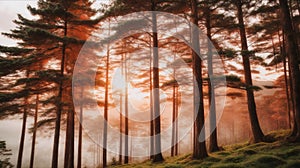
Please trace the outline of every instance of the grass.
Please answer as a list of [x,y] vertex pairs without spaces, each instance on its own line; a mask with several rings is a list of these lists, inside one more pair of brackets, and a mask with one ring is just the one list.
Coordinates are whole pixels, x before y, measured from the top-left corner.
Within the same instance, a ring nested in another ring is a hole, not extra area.
[[191,154],[173,157],[167,157],[163,163],[154,164],[150,161],[146,161],[145,162],[126,165],[109,166],[115,168],[127,168],[131,167],[140,168],[152,167],[163,168],[204,168],[208,167],[219,168],[241,168],[245,167],[262,168],[266,167],[279,168],[300,168],[300,143],[289,143],[284,140],[288,133],[288,131],[278,131],[268,134],[267,136],[274,139],[275,141],[271,143],[264,142],[253,144],[245,143],[232,145],[228,146],[223,146],[224,150],[214,153],[210,153],[208,157],[202,160],[194,160],[191,158]]

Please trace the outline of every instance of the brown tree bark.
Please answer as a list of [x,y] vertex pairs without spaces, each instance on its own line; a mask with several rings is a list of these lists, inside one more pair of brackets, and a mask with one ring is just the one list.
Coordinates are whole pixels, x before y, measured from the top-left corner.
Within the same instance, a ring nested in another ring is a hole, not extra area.
[[[125,135],[124,139],[125,142],[124,153],[125,151],[124,156],[125,154],[124,159],[124,163],[127,164],[129,163],[129,140],[128,142],[129,138],[129,131],[128,114],[128,82],[127,84],[128,80],[128,73],[127,58],[125,54],[125,64],[124,62],[125,66],[125,96],[125,110],[124,108],[125,112]],[[126,41],[125,42],[126,44]]]
[[217,130],[216,115],[215,96],[215,91],[214,80],[211,80],[211,75],[213,75],[213,65],[212,44],[209,42],[212,41],[211,28],[212,30],[211,23],[211,10],[209,6],[207,5],[206,4],[205,10],[206,24],[205,24],[207,31],[207,38],[211,41],[208,41],[208,53],[207,57],[208,63],[208,94],[209,98],[210,116],[210,132],[211,132],[209,144],[209,150],[210,152],[214,152],[219,150],[217,136]]
[[[22,125],[21,136],[20,140],[19,149],[17,163],[17,168],[21,168],[22,166],[22,160],[23,156],[24,144],[26,131],[27,115],[27,111],[28,99],[29,98],[25,97],[24,102],[23,116]],[[28,78],[28,75],[27,76]]]
[[242,55],[243,61],[244,73],[246,85],[247,98],[248,108],[251,126],[253,137],[254,143],[260,142],[263,141],[264,135],[261,129],[257,115],[255,102],[254,95],[252,87],[253,86],[252,81],[251,70],[250,66],[249,53],[245,28],[243,14],[242,5],[243,5],[241,0],[237,0],[235,4],[237,8],[237,12],[239,25],[240,35],[242,47]]
[[288,55],[290,65],[290,69],[291,75],[290,77],[292,81],[292,86],[291,90],[292,90],[294,96],[295,108],[295,116],[294,125],[295,125],[293,129],[296,133],[293,137],[295,141],[300,141],[300,91],[300,87],[299,89],[300,83],[300,75],[298,61],[299,56],[299,52],[297,44],[297,40],[295,35],[295,31],[294,31],[292,22],[291,17],[289,12],[289,8],[287,0],[280,0],[280,7],[282,14],[282,16],[281,20],[284,32],[287,39]]
[[150,86],[149,84],[150,98],[150,159],[153,159],[154,157],[154,120],[153,103],[153,93],[152,86],[153,88],[152,81],[152,54],[151,41],[151,37],[150,40],[150,53],[149,68],[150,66],[149,73],[149,80]]
[[284,69],[284,74],[285,86],[285,90],[287,102],[288,119],[289,128],[291,129],[292,127],[292,123],[291,112],[292,112],[295,110],[291,111],[291,100],[289,84],[287,72],[288,72],[287,67],[286,53],[285,46],[285,42],[284,33],[282,33],[282,39],[281,41],[280,30],[278,30],[278,38],[280,45],[280,52],[282,57],[282,61]]
[[[155,143],[155,151],[154,155],[153,162],[160,162],[164,161],[164,159],[161,152],[161,138],[160,131],[161,133],[160,114],[160,104],[159,85],[159,63],[158,44],[157,21],[156,14],[157,13],[152,13],[152,25],[153,37],[152,35],[153,41],[153,68],[153,102],[154,112],[155,120],[154,118]],[[152,11],[156,11],[156,4],[155,0],[151,0],[152,3],[151,8],[152,6]]]
[[34,118],[33,131],[32,140],[31,151],[30,162],[30,166],[28,167],[33,168],[34,162],[35,149],[36,139],[37,124],[38,116],[39,100],[39,94],[36,95],[36,100],[35,111]]
[[[78,149],[77,164],[77,168],[81,168],[82,160],[82,132],[83,126],[82,128],[83,120],[83,100],[81,100],[80,105],[79,123],[79,127],[78,140]],[[80,97],[83,98],[83,86],[81,89],[81,93]]]
[[[57,168],[58,166],[58,162],[59,146],[60,128],[61,126],[60,121],[61,123],[62,104],[63,85],[63,81],[62,78],[59,82],[58,101],[57,105],[56,103],[57,109],[56,114],[55,127],[54,138],[52,158],[52,168]],[[64,75],[65,65],[66,47],[66,43],[64,41],[62,47],[62,52],[60,68],[60,75],[63,79]],[[67,20],[67,16],[65,16],[64,27],[64,37],[66,37],[67,36],[68,24],[66,20]]]
[[[194,139],[193,158],[196,159],[203,159],[207,157],[208,156],[206,147],[205,136],[205,131],[202,133],[200,138],[200,133],[202,129],[205,130],[204,120],[204,112],[203,91],[202,66],[202,61],[200,57],[197,53],[201,53],[200,52],[199,29],[197,0],[190,0],[191,10],[191,22],[195,25],[192,25],[192,47],[193,45],[192,55],[193,63],[192,61],[194,78],[196,79],[196,82],[197,86],[193,88],[198,91],[194,92],[194,114],[195,118],[194,127]],[[200,139],[201,137],[202,141]]]
[[[106,60],[106,66],[105,87],[105,92],[104,109],[104,116],[103,139],[103,149],[102,162],[102,167],[105,168],[107,167],[107,135],[108,117],[108,94],[109,80],[109,76],[110,60],[109,62],[110,56],[110,47],[108,43],[107,47]],[[109,24],[109,36],[110,34],[110,22]]]

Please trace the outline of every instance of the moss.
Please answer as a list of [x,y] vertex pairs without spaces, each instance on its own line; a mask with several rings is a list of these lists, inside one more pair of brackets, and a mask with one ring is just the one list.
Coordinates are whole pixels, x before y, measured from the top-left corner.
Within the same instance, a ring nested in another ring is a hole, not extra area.
[[233,156],[229,156],[227,157],[223,160],[220,162],[227,163],[239,163],[245,160],[245,157],[242,155],[237,155]]
[[224,151],[219,151],[221,152],[217,152],[214,154],[222,156],[226,156],[230,155],[230,152]]
[[216,157],[211,156],[207,158],[206,157],[205,162],[217,162],[221,161],[221,159]]
[[285,164],[286,162],[282,159],[276,156],[268,155],[256,155],[256,156],[249,160],[249,161],[243,164],[247,167],[250,167],[263,168],[266,167],[274,167]]
[[217,164],[211,167],[214,168],[240,168],[244,167],[239,164],[235,163],[224,163],[220,164]]
[[198,160],[193,160],[189,162],[185,165],[195,165],[200,164],[204,161]]
[[248,155],[252,155],[257,154],[257,152],[251,149],[246,149],[248,150],[244,150],[243,153],[243,154]]
[[208,168],[212,167],[223,168],[249,167],[258,168],[271,167],[289,168],[300,167],[300,143],[292,143],[286,142],[282,136],[287,136],[289,131],[281,131],[277,132],[271,133],[270,137],[280,138],[282,139],[275,142],[269,143],[263,142],[249,145],[249,143],[244,143],[233,145],[225,146],[223,151],[215,152],[210,154],[210,156],[202,160],[194,160],[191,158],[191,154],[173,157],[166,157],[164,163],[153,164],[149,161],[137,164],[121,165],[115,167],[120,167],[125,168],[133,167],[166,168],[181,168],[185,167],[194,168]]
[[283,166],[283,168],[299,168],[300,166],[300,161],[298,160],[294,160],[290,161],[286,164],[288,165]]
[[163,167],[168,168],[183,168],[184,166],[183,165],[175,164],[168,164]]

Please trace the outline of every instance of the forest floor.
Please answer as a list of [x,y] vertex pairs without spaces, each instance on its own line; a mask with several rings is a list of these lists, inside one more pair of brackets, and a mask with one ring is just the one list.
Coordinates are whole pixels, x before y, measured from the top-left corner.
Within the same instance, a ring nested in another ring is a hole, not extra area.
[[167,168],[184,168],[188,167],[195,168],[201,168],[210,167],[221,168],[225,167],[229,168],[244,167],[249,167],[262,168],[269,167],[273,168],[277,167],[290,168],[300,168],[300,143],[290,143],[284,140],[288,133],[287,131],[277,131],[272,133],[268,134],[268,136],[276,139],[276,141],[271,143],[267,143],[263,142],[254,144],[247,143],[224,146],[224,150],[218,152],[210,153],[208,158],[201,160],[195,160],[191,159],[191,154],[184,155],[173,157],[167,157],[164,162],[155,164],[150,161],[147,161],[139,163],[124,165],[114,165],[109,167],[118,168],[129,168],[133,167],[140,168],[148,167]]

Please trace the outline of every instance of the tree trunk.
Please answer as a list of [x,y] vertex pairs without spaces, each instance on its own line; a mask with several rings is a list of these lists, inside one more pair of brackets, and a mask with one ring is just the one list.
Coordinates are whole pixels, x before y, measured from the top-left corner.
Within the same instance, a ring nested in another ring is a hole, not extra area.
[[[194,89],[196,92],[194,91],[194,114],[195,118],[194,127],[194,141],[193,158],[198,159],[203,159],[207,157],[208,156],[206,147],[205,136],[204,114],[203,90],[202,68],[202,61],[200,57],[196,52],[200,53],[199,29],[198,18],[198,13],[197,0],[190,0],[191,6],[191,20],[194,25],[192,25],[192,47],[193,45],[192,55],[193,63],[192,61],[193,67],[193,71],[194,77],[196,80],[196,87],[194,84]],[[202,134],[200,136],[201,130],[203,130]]]
[[299,52],[296,40],[296,37],[294,32],[292,23],[289,11],[287,0],[280,0],[280,8],[282,12],[282,16],[281,20],[285,35],[287,38],[288,54],[290,65],[290,69],[291,75],[290,77],[292,81],[292,86],[291,90],[292,90],[294,96],[295,108],[295,121],[294,125],[295,125],[293,129],[295,130],[296,134],[293,138],[297,141],[299,141],[300,139],[300,90],[299,85],[300,87],[300,75],[299,68],[298,64]]
[[[119,121],[120,119],[119,124],[120,128],[119,129],[120,134],[119,141],[119,164],[122,164],[122,159],[123,157],[122,152],[123,144],[122,146],[123,142],[123,135],[122,137],[123,131],[122,132],[123,124],[123,113],[122,115],[123,109],[123,92],[124,92],[123,88],[121,88],[120,93],[120,108]],[[124,66],[123,68],[124,62],[124,57],[122,54],[121,65],[121,73],[123,77],[124,74]]]
[[251,71],[250,64],[248,47],[246,34],[243,16],[242,5],[242,4],[241,0],[237,0],[236,2],[236,6],[238,11],[238,19],[239,23],[240,35],[242,47],[242,55],[243,61],[244,73],[246,85],[248,108],[250,120],[253,136],[254,143],[260,142],[263,141],[264,134],[263,133],[259,124],[259,121],[257,116],[256,107],[253,90],[252,87],[253,86],[252,81]]
[[[124,163],[127,164],[129,163],[129,143],[128,139],[129,137],[129,133],[128,116],[128,82],[127,84],[128,80],[128,75],[127,58],[125,54],[125,146],[124,150],[125,154],[124,159]],[[126,44],[126,41],[125,42]]]
[[[52,168],[57,168],[58,166],[59,145],[60,129],[61,125],[60,121],[61,122],[62,104],[63,83],[63,79],[61,79],[60,79],[59,84],[58,99],[58,103],[56,104],[57,108],[56,115],[55,128],[53,149],[52,158]],[[61,78],[65,77],[64,76],[64,72],[66,51],[66,43],[64,42],[63,41],[62,50],[61,65],[60,70],[60,74]],[[68,24],[65,17],[64,26],[64,37],[66,37],[68,28],[67,26]]]
[[206,21],[207,37],[210,41],[208,41],[208,53],[207,57],[208,61],[208,94],[209,98],[210,116],[210,132],[211,132],[209,144],[209,150],[210,152],[214,152],[219,150],[217,138],[216,112],[215,101],[215,91],[214,80],[209,77],[213,76],[213,65],[212,44],[209,42],[212,41],[211,30],[211,10],[209,6],[206,6],[205,12],[206,17]]
[[[171,155],[173,158],[175,151],[175,143],[176,145],[175,136],[176,132],[175,131],[176,126],[175,125],[176,117],[175,119],[176,115],[176,88],[175,83],[172,88],[173,90],[173,94],[172,103],[173,101],[172,108],[172,132],[171,147]],[[173,71],[175,71],[174,69]]]
[[[152,12],[152,21],[153,41],[153,89],[153,100],[154,112],[155,120],[154,118],[155,143],[155,151],[154,155],[153,162],[160,162],[164,161],[164,159],[161,152],[161,138],[160,131],[161,133],[160,114],[160,104],[159,85],[159,63],[158,44],[158,39],[156,13]],[[151,0],[152,4],[152,11],[156,11],[156,3],[152,0]]]
[[[122,135],[123,119],[122,115],[123,107],[123,90],[121,90],[120,93],[120,109],[119,120],[120,118],[119,124],[120,128],[119,129],[120,134],[119,141],[120,146],[119,147],[119,164],[122,164],[122,147],[123,149],[122,142],[123,144],[122,139]],[[123,70],[123,67],[122,68]]]
[[36,104],[35,109],[34,120],[33,131],[32,140],[31,151],[30,162],[30,166],[28,167],[33,168],[34,163],[35,147],[36,138],[37,124],[38,115],[39,101],[39,94],[37,94],[36,97]]
[[[107,166],[107,134],[108,116],[108,95],[109,79],[109,75],[110,61],[109,63],[110,55],[110,47],[108,43],[107,47],[106,60],[106,67],[105,88],[104,112],[104,116],[103,139],[103,156],[102,154],[103,162],[103,168],[106,168]],[[109,21],[109,26],[108,35],[110,35],[110,23]]]
[[282,34],[283,39],[281,41],[280,34],[280,30],[278,30],[278,38],[280,45],[280,54],[281,52],[282,61],[284,69],[284,74],[285,86],[286,98],[287,102],[288,118],[288,124],[290,129],[292,128],[291,115],[291,103],[290,92],[288,79],[287,70],[286,54],[285,45],[285,41],[284,34]]
[[151,44],[151,37],[150,40],[150,56],[149,65],[150,63],[149,68],[150,68],[149,71],[150,72],[149,75],[149,80],[150,86],[149,84],[150,98],[150,159],[153,159],[154,157],[154,121],[153,104],[153,93],[152,86],[153,88],[152,81],[152,53],[151,49],[152,51]]
[[[26,130],[27,115],[27,111],[28,99],[26,95],[24,102],[24,108],[23,115],[22,128],[20,141],[19,150],[17,164],[17,168],[21,168],[22,164],[23,153],[24,145]],[[28,78],[28,75],[27,76]]]
[[[173,89],[172,106],[172,132],[171,149],[171,156],[177,155],[177,149],[175,148],[179,147],[177,145],[177,137],[176,139],[177,132],[178,130],[176,129],[177,117],[177,113],[176,115],[177,109],[177,99],[178,101],[177,92],[177,84],[175,83],[176,79],[176,74],[175,67],[173,67],[173,73],[174,83],[172,89]],[[176,56],[174,53],[173,61],[175,62],[176,58]]]
[[[65,148],[64,163],[64,168],[68,168],[68,164],[70,163],[68,163],[70,148],[70,144],[68,143],[70,143],[69,139],[70,139],[70,116],[71,115],[67,114],[67,120],[66,131],[65,144]],[[68,112],[69,114],[69,111]]]
[[177,156],[178,154],[178,144],[179,146],[178,137],[178,110],[179,102],[179,98],[178,85],[175,89],[175,98],[176,96],[175,102],[176,100],[175,105],[175,148],[174,155]]
[[[79,128],[78,143],[78,154],[77,159],[78,157],[77,164],[77,168],[81,168],[82,160],[82,132],[83,126],[82,128],[83,120],[83,101],[81,98],[80,107],[79,122]],[[83,98],[83,86],[81,89],[81,93],[80,97]]]

